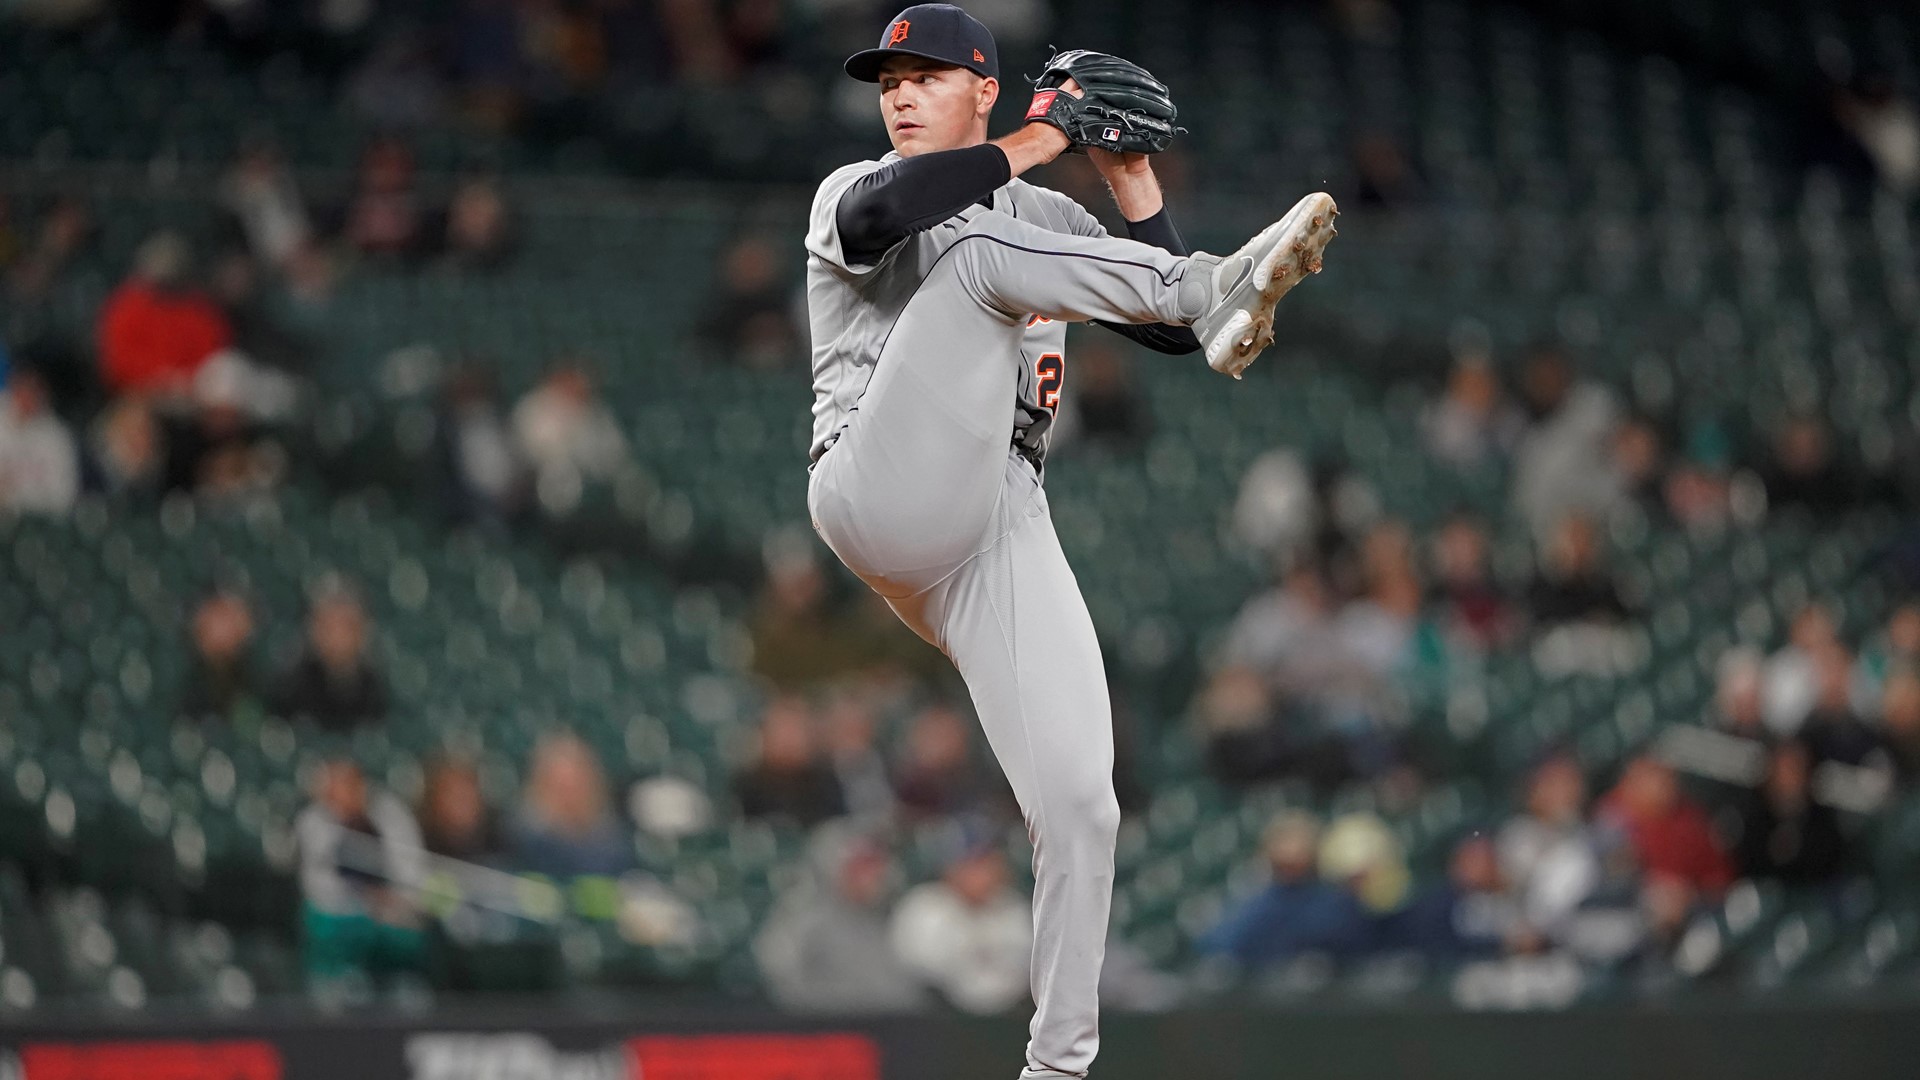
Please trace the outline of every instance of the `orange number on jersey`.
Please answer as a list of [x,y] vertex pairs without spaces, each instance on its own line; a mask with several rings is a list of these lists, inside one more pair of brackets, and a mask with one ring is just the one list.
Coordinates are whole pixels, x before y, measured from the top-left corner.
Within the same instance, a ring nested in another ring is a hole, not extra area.
[[1056,412],[1064,376],[1064,356],[1059,353],[1045,353],[1037,359],[1035,364],[1038,403],[1045,408]]

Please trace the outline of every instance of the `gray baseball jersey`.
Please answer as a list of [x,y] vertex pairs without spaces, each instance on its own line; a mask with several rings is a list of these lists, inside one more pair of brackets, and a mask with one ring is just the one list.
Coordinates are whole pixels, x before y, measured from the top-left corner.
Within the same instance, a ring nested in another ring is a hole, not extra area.
[[[807,239],[807,295],[811,328],[814,401],[810,457],[816,460],[844,426],[872,377],[875,360],[902,310],[937,259],[950,247],[970,219],[990,208],[976,204],[939,226],[909,236],[872,264],[851,263],[842,250],[836,218],[840,198],[856,180],[900,158],[891,151],[884,158],[849,164],[831,174],[820,186],[812,204]],[[1021,346],[1023,359],[1016,396],[1009,404],[1016,438],[1029,448],[1036,462],[1044,456],[1048,430],[1065,375],[1065,323],[1034,315]],[[1109,235],[1093,214],[1065,195],[1015,178],[993,194],[991,208],[1051,232],[1090,237]]]
[[1015,180],[995,192],[993,209],[977,206],[901,242],[871,265],[848,265],[836,224],[838,201],[855,179],[891,158],[839,169],[819,188],[807,243],[815,402],[808,503],[815,529],[839,558],[886,600],[905,623],[951,658],[968,687],[988,741],[1019,801],[1034,843],[1034,949],[1030,980],[1036,1004],[1022,1080],[1084,1076],[1098,1049],[1098,982],[1104,952],[1119,813],[1113,794],[1111,716],[1097,636],[1053,528],[1037,465],[1064,373],[1060,354],[1067,322],[1187,323],[1200,314],[1211,295],[1204,266],[1153,247],[1107,236],[1090,214],[1061,195]]

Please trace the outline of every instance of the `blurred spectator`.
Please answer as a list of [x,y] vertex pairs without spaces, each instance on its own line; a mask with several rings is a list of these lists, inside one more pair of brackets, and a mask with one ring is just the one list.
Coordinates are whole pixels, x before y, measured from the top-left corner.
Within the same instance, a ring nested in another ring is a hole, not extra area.
[[1271,869],[1272,882],[1228,913],[1221,922],[1198,939],[1195,946],[1203,952],[1230,956],[1249,969],[1282,963],[1306,952],[1349,953],[1360,947],[1368,933],[1365,913],[1353,895],[1320,878],[1317,870],[1320,827],[1312,816],[1298,811],[1284,814],[1268,826],[1263,841],[1263,853]]
[[1910,785],[1920,780],[1920,674],[1908,669],[1901,669],[1890,674],[1884,682],[1880,707],[1882,729],[1890,755],[1901,779]]
[[1143,395],[1134,381],[1127,358],[1111,343],[1083,335],[1076,338],[1072,375],[1066,382],[1066,401],[1059,411],[1053,437],[1055,445],[1086,443],[1114,453],[1125,453],[1142,445],[1151,434],[1151,425]]
[[1402,150],[1390,136],[1376,131],[1360,135],[1353,144],[1352,158],[1358,181],[1357,193],[1359,205],[1366,208],[1403,209],[1422,201],[1422,185]]
[[11,371],[5,391],[0,391],[0,510],[18,513],[60,515],[70,511],[79,493],[81,473],[79,453],[73,434],[49,406],[45,384],[36,370],[20,368]]
[[[252,258],[240,251],[231,251],[214,264],[211,280],[211,293],[230,329],[233,348],[245,357],[277,372],[298,373],[308,370],[310,350],[307,344],[274,315],[260,289],[260,276]],[[297,253],[291,258],[297,262],[302,256]]]
[[770,996],[783,1008],[797,1012],[837,1014],[884,1014],[916,1011],[928,1004],[928,992],[895,954],[889,942],[887,908],[895,868],[884,847],[868,836],[828,827],[815,833],[810,845],[809,881],[782,894],[755,941],[754,952]]
[[1920,190],[1920,113],[1911,101],[1902,96],[1892,78],[1877,71],[1861,79],[1857,89],[1840,93],[1836,98],[1836,115],[1842,127],[1856,139],[1868,158],[1881,187],[1897,199],[1911,201]]
[[1768,754],[1765,778],[1740,812],[1738,841],[1734,846],[1735,859],[1744,876],[1780,880],[1790,885],[1811,885],[1832,880],[1842,872],[1846,857],[1845,843],[1835,810],[1811,798],[1811,779],[1815,758],[1808,743],[1788,738],[1773,745]]
[[1416,892],[1406,906],[1381,920],[1376,947],[1387,950],[1413,950],[1441,960],[1494,954],[1532,944],[1535,937],[1526,929],[1520,906],[1509,893],[1493,841],[1482,835],[1465,837],[1452,851],[1445,881]]
[[194,380],[191,399],[180,403],[193,411],[170,432],[167,477],[168,489],[189,491],[210,503],[233,502],[270,490],[282,480],[288,467],[285,452],[267,427],[251,418],[263,390],[274,399],[291,385],[223,353],[203,365]]
[[272,695],[273,713],[285,717],[306,717],[328,731],[343,731],[384,721],[388,705],[385,681],[367,655],[369,627],[359,596],[344,583],[329,580],[316,588],[308,611],[306,645],[291,665],[280,674]]
[[1483,524],[1470,514],[1455,514],[1444,522],[1433,539],[1433,555],[1437,580],[1432,593],[1441,627],[1451,639],[1482,651],[1501,646],[1512,639],[1521,621],[1513,604],[1493,580],[1489,562],[1489,540]]
[[1339,816],[1329,824],[1320,842],[1319,867],[1321,878],[1346,888],[1377,926],[1377,920],[1403,910],[1409,901],[1413,879],[1401,844],[1384,821],[1372,813],[1358,812]]
[[439,756],[430,761],[425,769],[419,818],[425,849],[435,855],[488,866],[501,862],[507,846],[496,815],[486,801],[478,772],[472,762],[461,757]]
[[1598,383],[1577,380],[1571,360],[1556,347],[1537,348],[1524,367],[1522,389],[1529,424],[1514,452],[1515,468],[1512,487],[1515,506],[1538,537],[1549,536],[1570,513],[1599,513],[1609,508],[1617,494],[1609,484],[1596,484],[1596,478],[1610,475],[1609,443],[1615,427],[1617,409],[1611,394]]
[[166,445],[160,423],[143,397],[127,396],[110,403],[95,419],[88,434],[88,463],[92,484],[110,495],[136,497],[158,495],[165,477]]
[[1770,458],[1760,471],[1770,506],[1777,508],[1802,507],[1818,515],[1834,514],[1852,507],[1862,495],[1857,480],[1835,457],[1830,430],[1818,417],[1800,414],[1785,421],[1774,435]]
[[973,758],[971,743],[972,723],[959,709],[938,701],[919,710],[908,728],[904,755],[895,773],[894,787],[901,809],[911,818],[950,817],[980,808],[987,794],[984,779]]
[[441,257],[457,270],[490,271],[506,266],[514,254],[516,243],[510,212],[498,182],[489,177],[471,177],[459,182],[446,209],[444,231],[441,241]]
[[1797,733],[1814,707],[1819,691],[1817,663],[1820,654],[1839,645],[1837,628],[1829,611],[1820,604],[1810,603],[1796,613],[1791,624],[1787,644],[1767,658],[1763,675],[1764,717],[1768,728],[1777,736],[1788,737]]
[[444,490],[456,519],[497,527],[509,523],[524,506],[528,485],[526,469],[510,436],[490,370],[464,363],[452,372],[443,384],[440,421],[436,428],[440,457],[448,475]]
[[616,876],[637,867],[636,853],[627,834],[613,814],[606,776],[593,750],[575,734],[563,733],[544,735],[535,746],[520,809],[510,831],[510,858],[516,869],[564,880],[585,875]]
[[511,423],[517,449],[534,471],[536,488],[542,507],[564,510],[577,503],[583,485],[611,482],[630,461],[629,447],[612,413],[600,396],[584,364],[575,358],[562,358],[551,368],[540,384],[521,398],[512,411]]
[[205,597],[194,610],[191,625],[191,654],[186,684],[177,713],[181,718],[230,724],[255,721],[264,714],[265,695],[253,665],[254,617],[245,597],[232,589],[220,589]]
[[1227,666],[1244,668],[1271,677],[1281,672],[1294,657],[1323,649],[1330,640],[1334,600],[1319,566],[1302,562],[1287,570],[1279,586],[1253,597],[1241,609],[1227,633],[1221,656]]
[[1736,735],[1757,740],[1765,740],[1771,737],[1764,710],[1765,663],[1757,651],[1746,648],[1729,649],[1721,657],[1718,665],[1714,710],[1714,725]]
[[218,191],[219,203],[232,216],[252,255],[267,267],[281,267],[310,242],[312,232],[305,203],[292,173],[276,146],[266,140],[255,140],[246,145],[221,180]]
[[1664,488],[1665,472],[1665,452],[1661,435],[1652,421],[1642,417],[1628,417],[1615,427],[1610,437],[1608,472],[1597,481],[1611,488],[1615,496],[1610,508],[1631,505],[1656,520],[1666,509]]
[[77,196],[63,195],[56,198],[43,215],[31,244],[22,250],[14,264],[10,277],[10,285],[18,300],[36,300],[44,297],[59,279],[92,244],[96,235],[95,221],[87,205]]
[[906,968],[955,1007],[969,1013],[984,1015],[1004,1013],[1027,999],[1033,939],[1029,901],[1013,888],[1004,854],[986,837],[976,837],[946,866],[942,879],[910,889],[896,908],[890,930],[892,948]]
[[1874,729],[1864,722],[1854,707],[1856,670],[1849,649],[1836,642],[1821,647],[1814,655],[1815,698],[1813,706],[1799,730],[1818,760],[1839,762],[1849,765],[1864,765],[1881,749],[1881,741]]
[[1482,352],[1470,352],[1459,357],[1452,368],[1443,396],[1428,405],[1421,419],[1428,451],[1457,469],[1470,470],[1495,462],[1513,449],[1526,423],[1521,413],[1505,396],[1491,359]]
[[704,346],[716,359],[752,369],[769,371],[784,368],[798,353],[801,339],[794,324],[790,291],[782,279],[780,254],[771,243],[755,234],[738,238],[721,260],[722,276],[700,325]]
[[1570,624],[1613,625],[1625,619],[1629,611],[1612,578],[1604,566],[1595,527],[1589,519],[1574,514],[1562,520],[1553,531],[1551,544],[1544,553],[1544,566],[1529,588],[1528,603],[1534,621],[1544,629]]
[[344,211],[343,236],[350,245],[365,255],[404,259],[418,253],[422,239],[423,211],[415,185],[415,161],[409,146],[397,137],[388,136],[375,139],[361,155],[353,194]]
[[1298,763],[1299,753],[1267,682],[1255,671],[1243,666],[1229,666],[1213,674],[1194,702],[1194,713],[1205,745],[1209,769],[1225,783],[1251,783],[1287,773]]
[[801,543],[769,542],[766,553],[766,578],[750,627],[753,648],[753,671],[780,690],[793,691],[833,680],[866,665],[862,639],[852,624],[832,608],[828,593],[828,582],[811,536]]
[[114,393],[147,393],[168,401],[186,398],[195,376],[212,356],[232,343],[232,330],[216,303],[189,284],[191,254],[184,240],[176,234],[162,231],[143,243],[136,254],[133,272],[103,305],[99,323],[98,343],[103,379]]
[[440,73],[423,35],[404,31],[390,32],[374,49],[348,83],[345,95],[355,108],[381,130],[422,128],[439,120],[444,108],[444,90]]
[[1896,608],[1888,618],[1882,630],[1862,648],[1859,660],[1860,673],[1859,686],[1875,686],[1899,670],[1920,670],[1920,603],[1909,601]]
[[845,812],[845,798],[832,765],[821,758],[812,715],[803,699],[778,696],[768,703],[761,725],[757,759],[734,779],[735,794],[746,817],[779,817],[808,827]]
[[[1664,486],[1664,498],[1667,512],[1679,526],[1694,531],[1714,531],[1723,527],[1734,510],[1736,485],[1730,470],[1730,457],[1725,434],[1714,423],[1696,426],[1689,432],[1682,450],[1670,467]],[[1743,487],[1751,480],[1742,480]]]
[[828,755],[845,799],[847,813],[857,819],[872,823],[890,820],[894,807],[894,794],[886,763],[875,746],[878,718],[865,694],[841,690],[830,697],[824,713]]
[[1563,753],[1540,763],[1529,777],[1523,812],[1505,822],[1497,837],[1497,854],[1502,872],[1529,928],[1553,938],[1564,937],[1576,912],[1600,884],[1602,868],[1593,832],[1586,815],[1587,788],[1584,775],[1576,759]]
[[299,880],[304,903],[302,935],[307,972],[317,992],[357,974],[379,976],[420,969],[423,957],[423,940],[414,892],[423,878],[418,827],[402,801],[384,791],[371,792],[360,766],[349,757],[335,755],[317,768],[312,799],[293,822],[300,858]]
[[1711,828],[1706,813],[1680,790],[1678,778],[1671,767],[1647,753],[1631,759],[1614,789],[1602,800],[1598,810],[1601,820],[1625,836],[1645,876],[1651,881],[1681,887],[1686,895],[1716,898],[1733,879],[1733,866]]

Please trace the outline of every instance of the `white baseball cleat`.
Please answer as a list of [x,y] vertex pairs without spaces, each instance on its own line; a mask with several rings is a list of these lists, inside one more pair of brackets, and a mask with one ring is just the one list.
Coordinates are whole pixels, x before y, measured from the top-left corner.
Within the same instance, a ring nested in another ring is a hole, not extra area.
[[1245,369],[1273,340],[1274,309],[1278,301],[1308,273],[1320,272],[1323,251],[1337,231],[1332,224],[1339,211],[1331,196],[1321,191],[1304,197],[1283,217],[1232,254],[1223,257],[1213,271],[1214,302],[1206,314],[1192,324],[1210,367],[1239,379]]

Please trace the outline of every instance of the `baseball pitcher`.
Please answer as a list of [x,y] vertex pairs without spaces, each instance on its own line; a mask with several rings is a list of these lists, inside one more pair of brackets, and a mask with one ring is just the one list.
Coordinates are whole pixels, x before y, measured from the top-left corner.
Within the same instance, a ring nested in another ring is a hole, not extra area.
[[[1020,803],[1034,847],[1033,1019],[1022,1078],[1085,1077],[1098,1049],[1097,987],[1107,933],[1118,811],[1112,786],[1111,714],[1095,631],[1053,528],[1041,479],[1050,428],[1072,369],[1064,350],[1067,323],[1093,321],[1164,353],[1202,351],[1211,368],[1236,377],[1272,340],[1275,303],[1308,272],[1316,272],[1337,211],[1329,195],[1312,194],[1230,256],[1188,253],[1167,213],[1149,159],[1179,131],[1169,90],[1138,65],[1106,54],[1074,50],[1049,59],[1018,131],[989,143],[987,122],[1001,89],[994,39],[983,25],[952,4],[917,4],[885,27],[878,45],[847,60],[847,75],[876,85],[892,153],[835,170],[814,195],[806,245],[814,397],[809,502],[814,527],[838,557],[889,603],[902,620],[949,657],[966,681],[989,742]],[[1131,238],[1112,237],[1084,207],[1018,177],[1068,150],[1085,152],[1110,186]]]

